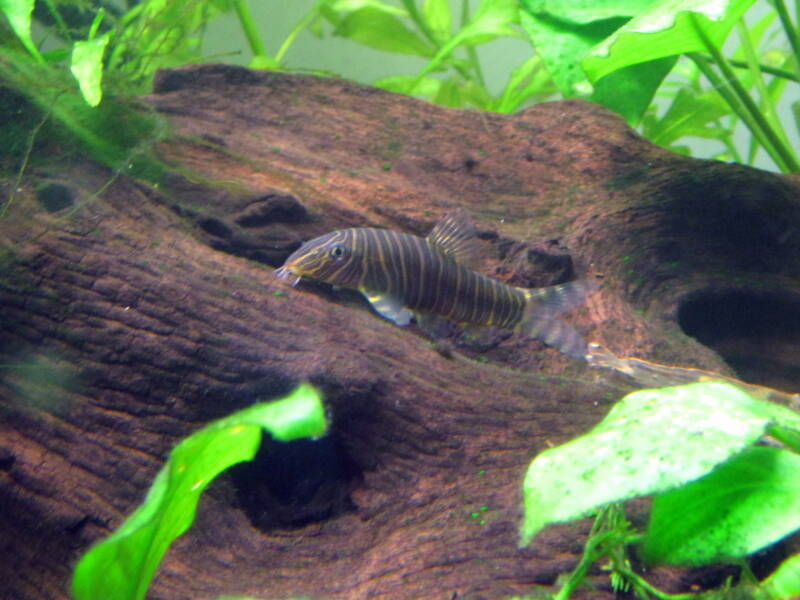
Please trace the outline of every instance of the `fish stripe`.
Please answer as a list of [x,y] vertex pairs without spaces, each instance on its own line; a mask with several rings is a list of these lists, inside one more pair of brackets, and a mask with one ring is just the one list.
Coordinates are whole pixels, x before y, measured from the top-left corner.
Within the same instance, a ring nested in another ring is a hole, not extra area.
[[378,263],[380,268],[382,286],[377,289],[387,292],[392,292],[392,283],[387,260],[386,251],[383,238],[380,234],[381,230],[372,230],[373,236],[372,235],[373,242],[379,253],[379,259]]
[[447,318],[451,318],[455,314],[458,303],[460,286],[462,285],[462,275],[465,269],[456,267],[452,269],[453,271],[454,283],[452,293],[448,294],[445,294],[445,302],[443,305],[441,314]]
[[475,273],[470,273],[468,277],[469,286],[465,304],[467,311],[465,314],[465,319],[469,322],[476,323],[477,311],[476,311],[479,300],[479,295],[480,277]]
[[429,249],[425,241],[415,236],[413,243],[417,259],[415,266],[417,272],[416,283],[416,293],[414,299],[413,308],[419,308],[423,306],[425,297],[425,277],[427,273],[427,266],[426,253]]
[[512,305],[513,299],[509,293],[507,293],[506,286],[496,283],[495,287],[498,298],[496,308],[494,325],[500,327],[505,327],[505,324],[512,311],[513,303]]
[[445,302],[444,301],[448,295],[445,286],[445,277],[450,275],[450,267],[452,263],[441,255],[431,252],[431,254],[435,259],[437,268],[434,289],[434,300],[431,309],[432,313],[440,314]]
[[363,286],[366,275],[366,254],[365,235],[363,229],[353,229],[353,250],[351,258],[353,262],[354,268],[358,273],[358,281],[359,287]]
[[488,295],[491,299],[491,303],[487,305],[487,317],[485,323],[490,326],[494,324],[496,315],[495,308],[496,310],[497,292],[496,287],[494,282],[490,280],[488,290]]
[[387,241],[391,249],[390,253],[393,258],[393,262],[396,266],[397,282],[398,290],[405,290],[407,285],[408,278],[407,276],[406,261],[402,250],[402,246],[399,241],[396,232],[390,230],[386,230]]
[[394,258],[392,255],[390,246],[384,229],[377,229],[375,232],[376,242],[381,249],[382,263],[382,269],[385,274],[386,280],[386,293],[393,294],[399,291],[399,284],[402,283],[398,281]]
[[[351,253],[346,258],[342,260],[341,266],[333,276],[336,277],[340,277],[344,280],[350,279],[354,270],[354,261]],[[351,245],[353,233],[350,231],[343,231],[340,239],[342,244],[345,246]]]

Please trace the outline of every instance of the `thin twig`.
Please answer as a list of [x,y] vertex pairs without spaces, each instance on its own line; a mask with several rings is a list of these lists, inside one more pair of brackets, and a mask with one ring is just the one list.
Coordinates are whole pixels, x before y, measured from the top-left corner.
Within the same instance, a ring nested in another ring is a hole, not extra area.
[[50,117],[51,109],[43,115],[41,120],[35,125],[28,138],[27,145],[16,179],[9,192],[8,198],[6,202],[0,209],[0,219],[4,217],[11,205],[17,192],[20,188],[21,182],[28,165],[34,144],[40,130]]

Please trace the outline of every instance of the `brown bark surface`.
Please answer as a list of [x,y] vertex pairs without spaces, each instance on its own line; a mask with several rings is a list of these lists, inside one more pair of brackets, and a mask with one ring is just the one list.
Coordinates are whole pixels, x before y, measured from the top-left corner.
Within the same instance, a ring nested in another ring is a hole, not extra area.
[[[172,446],[205,423],[309,380],[323,388],[332,418],[332,436],[324,444],[287,448],[265,443],[263,460],[223,475],[203,498],[195,525],[167,554],[150,597],[168,600],[238,595],[266,598],[391,599],[500,598],[533,593],[576,565],[588,524],[551,526],[528,549],[517,548],[522,477],[533,455],[588,430],[633,384],[570,359],[536,341],[506,335],[434,344],[414,327],[400,328],[378,317],[358,297],[311,284],[288,288],[271,273],[302,240],[345,226],[382,226],[424,235],[447,210],[462,206],[476,219],[485,253],[481,270],[521,287],[556,283],[575,277],[603,278],[603,289],[567,319],[589,338],[621,354],[742,375],[749,380],[791,390],[797,384],[800,274],[799,180],[728,164],[684,158],[650,145],[610,112],[579,100],[544,104],[511,116],[452,110],[338,80],[264,73],[211,65],[163,72],[148,102],[171,121],[175,135],[159,151],[183,172],[156,190],[117,176],[86,161],[27,176],[0,226],[3,251],[0,281],[0,401],[0,597],[17,600],[66,598],[71,568],[88,546],[114,530],[138,504]],[[584,597],[613,597],[599,570],[591,578],[600,588]],[[671,590],[687,589],[689,576],[670,581]]]

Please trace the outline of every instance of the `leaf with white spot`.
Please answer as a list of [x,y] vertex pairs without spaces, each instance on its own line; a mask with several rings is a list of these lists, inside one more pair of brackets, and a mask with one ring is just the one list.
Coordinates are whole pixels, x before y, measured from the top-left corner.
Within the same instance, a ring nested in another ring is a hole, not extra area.
[[680,386],[638,391],[628,395],[615,405],[603,421],[588,433],[559,447],[544,451],[532,461],[524,481],[525,514],[522,529],[522,544],[526,546],[545,525],[585,517],[604,505],[640,496],[661,493],[702,477],[758,440],[771,425],[800,431],[800,416],[789,409],[753,398],[737,387],[721,382],[706,382]]

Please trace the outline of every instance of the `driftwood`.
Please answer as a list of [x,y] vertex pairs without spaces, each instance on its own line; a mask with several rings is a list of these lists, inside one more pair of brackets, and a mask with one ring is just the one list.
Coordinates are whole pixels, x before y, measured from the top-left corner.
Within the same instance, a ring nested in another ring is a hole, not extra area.
[[[163,72],[148,102],[171,121],[175,133],[159,150],[179,173],[158,190],[118,177],[87,161],[28,174],[0,226],[4,254],[0,279],[2,376],[0,384],[0,597],[17,600],[66,598],[71,568],[88,546],[115,529],[140,501],[171,446],[206,422],[310,380],[324,389],[334,428],[327,442],[286,447],[266,442],[259,460],[223,475],[204,496],[195,526],[169,551],[150,596],[169,600],[237,594],[265,598],[392,599],[497,598],[533,593],[576,565],[588,523],[550,527],[527,549],[517,548],[522,476],[536,452],[587,431],[633,384],[564,356],[536,341],[505,335],[433,343],[413,327],[402,329],[376,316],[360,298],[312,284],[289,289],[271,273],[301,241],[342,226],[383,226],[424,235],[446,211],[461,205],[475,218],[485,252],[483,271],[519,286],[540,286],[579,277],[602,278],[603,289],[567,319],[589,339],[624,354],[738,375],[773,387],[796,388],[800,277],[800,181],[739,166],[679,157],[653,146],[604,109],[578,100],[539,105],[512,116],[446,109],[351,83],[210,65]],[[691,573],[661,573],[660,584],[675,592],[696,583]],[[583,597],[613,597],[608,579],[598,570],[589,578],[599,588]]]

